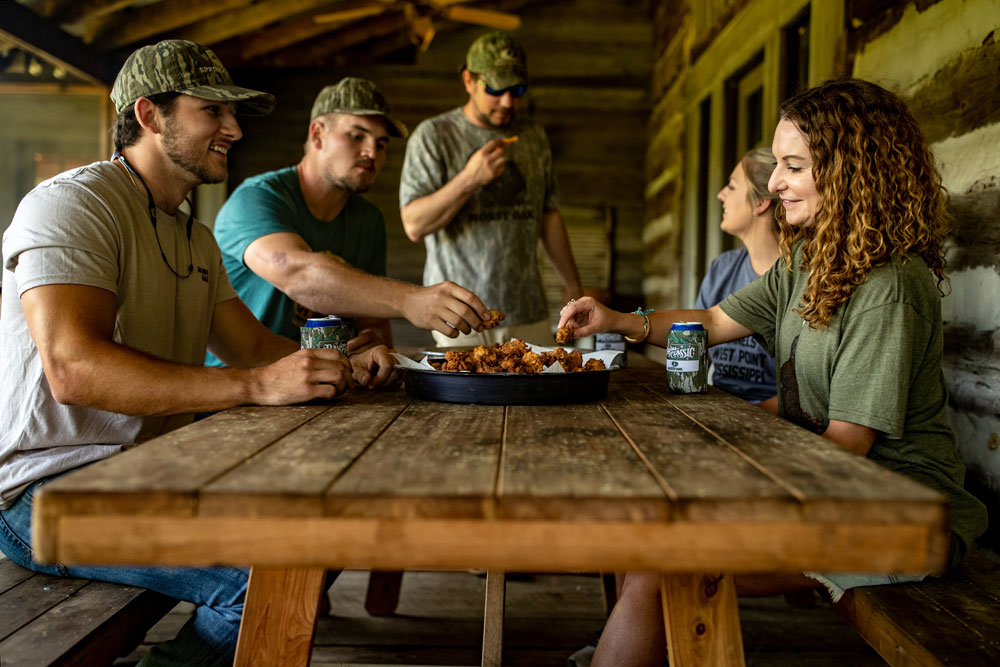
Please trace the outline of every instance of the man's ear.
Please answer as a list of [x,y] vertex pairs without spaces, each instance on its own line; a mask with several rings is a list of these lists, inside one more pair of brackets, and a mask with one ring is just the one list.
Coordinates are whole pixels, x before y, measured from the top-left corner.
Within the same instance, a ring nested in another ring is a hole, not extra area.
[[141,127],[146,130],[152,133],[157,134],[161,132],[160,125],[161,115],[159,112],[159,108],[146,97],[141,97],[136,100],[133,107],[135,116]]
[[308,140],[311,146],[315,149],[321,149],[322,147],[324,136],[324,132],[326,128],[326,123],[322,116],[321,116],[311,121],[308,130]]
[[463,68],[461,74],[464,86],[467,93],[471,95],[474,92],[476,83],[474,76],[468,70]]

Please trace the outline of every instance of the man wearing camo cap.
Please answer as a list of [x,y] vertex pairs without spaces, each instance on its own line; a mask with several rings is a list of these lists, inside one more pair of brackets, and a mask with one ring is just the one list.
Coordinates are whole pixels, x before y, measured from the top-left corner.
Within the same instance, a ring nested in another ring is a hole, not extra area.
[[408,237],[413,241],[424,240],[427,252],[424,276],[425,285],[449,279],[472,288],[489,305],[506,313],[505,325],[479,334],[449,338],[434,334],[438,346],[491,344],[515,337],[539,343],[553,340],[536,256],[539,238],[570,299],[583,294],[563,219],[559,213],[549,145],[543,128],[517,114],[527,87],[527,67],[523,48],[510,36],[497,31],[479,37],[470,47],[460,74],[469,100],[461,107],[421,122],[409,139],[400,184],[401,218]]
[[230,279],[242,299],[265,325],[278,334],[293,335],[308,318],[330,314],[357,319],[357,335],[348,345],[349,352],[380,341],[391,342],[388,318],[404,317],[418,327],[455,334],[481,326],[487,307],[471,292],[451,282],[422,287],[385,278],[387,244],[383,213],[360,195],[370,188],[386,159],[390,138],[405,138],[408,130],[391,113],[388,105],[372,81],[350,77],[321,89],[312,107],[304,155],[297,165],[249,178],[236,189],[216,216],[215,232]]
[[[335,350],[300,350],[297,342],[274,334],[261,325],[236,296],[227,279],[213,234],[181,206],[194,186],[226,179],[228,149],[241,137],[236,112],[266,114],[274,107],[272,95],[236,86],[213,53],[195,43],[173,40],[141,48],[127,59],[110,93],[119,114],[113,125],[114,159],[74,169],[42,182],[23,198],[3,239],[3,303],[0,312],[0,395],[5,417],[0,423],[0,517],[9,530],[0,531],[0,550],[23,567],[52,574],[105,580],[148,588],[199,605],[196,614],[175,639],[152,648],[142,665],[232,665],[247,580],[246,571],[226,568],[198,569],[60,567],[35,563],[30,555],[32,498],[47,479],[118,453],[126,444],[140,442],[191,422],[192,413],[224,409],[242,404],[288,404],[335,396],[353,383],[351,363]],[[368,371],[390,358],[383,346],[356,360],[358,379],[371,382]],[[237,369],[203,368],[206,348]]]

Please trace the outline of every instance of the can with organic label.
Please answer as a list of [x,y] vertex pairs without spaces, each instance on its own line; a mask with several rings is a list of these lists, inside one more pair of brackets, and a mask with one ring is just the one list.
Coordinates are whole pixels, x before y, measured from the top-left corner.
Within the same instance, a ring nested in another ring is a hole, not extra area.
[[667,335],[666,354],[667,388],[674,393],[706,393],[708,384],[708,334],[700,322],[676,322]]
[[346,355],[348,342],[354,335],[353,328],[350,321],[332,315],[330,316],[307,319],[304,326],[300,327],[300,344],[302,349],[313,348],[333,348]]

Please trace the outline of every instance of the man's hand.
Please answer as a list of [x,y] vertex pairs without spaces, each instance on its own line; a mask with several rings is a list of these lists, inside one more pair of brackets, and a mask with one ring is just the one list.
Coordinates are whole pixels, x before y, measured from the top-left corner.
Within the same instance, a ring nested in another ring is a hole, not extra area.
[[272,364],[250,371],[256,375],[253,396],[255,404],[263,405],[280,405],[304,402],[315,399],[328,399],[342,393],[353,386],[352,367],[347,358],[336,349],[301,349],[280,359]]
[[481,330],[483,321],[489,318],[489,310],[474,293],[450,281],[446,281],[418,289],[406,299],[402,307],[404,317],[413,324],[422,329],[435,330],[451,338],[456,337],[459,332],[467,334],[474,330]]
[[395,369],[396,360],[389,352],[388,348],[382,344],[378,346],[369,348],[363,352],[349,356],[353,371],[353,379],[357,384],[373,389],[390,386],[398,380],[398,375]]
[[501,139],[496,139],[488,142],[470,157],[463,171],[467,172],[471,181],[477,186],[486,185],[501,175],[505,168],[505,160],[507,144]]
[[355,337],[348,341],[346,348],[348,356],[352,356],[361,353],[378,346],[386,346],[386,342],[379,336],[378,332],[371,328],[364,328]]

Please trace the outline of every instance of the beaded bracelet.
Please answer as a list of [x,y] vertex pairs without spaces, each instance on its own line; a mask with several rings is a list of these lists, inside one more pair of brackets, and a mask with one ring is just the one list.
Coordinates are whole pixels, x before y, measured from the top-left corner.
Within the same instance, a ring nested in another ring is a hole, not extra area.
[[638,338],[632,338],[628,336],[624,336],[625,340],[630,343],[641,343],[648,337],[650,330],[650,324],[648,314],[654,312],[654,309],[643,309],[639,307],[631,314],[640,314],[643,318],[643,324],[644,330],[642,336]]

